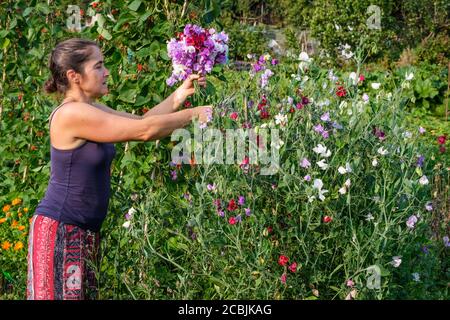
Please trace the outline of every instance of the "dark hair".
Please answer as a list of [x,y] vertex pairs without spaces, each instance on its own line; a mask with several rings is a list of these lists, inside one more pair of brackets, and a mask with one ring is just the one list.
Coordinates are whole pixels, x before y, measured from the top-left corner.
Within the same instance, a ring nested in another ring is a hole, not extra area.
[[69,87],[69,82],[66,75],[66,72],[71,69],[79,73],[83,74],[83,65],[88,59],[92,52],[92,46],[98,46],[96,42],[86,39],[76,38],[72,38],[59,43],[56,46],[52,51],[49,60],[49,67],[51,72],[51,76],[45,83],[44,88],[47,93],[55,93],[53,92],[65,93]]

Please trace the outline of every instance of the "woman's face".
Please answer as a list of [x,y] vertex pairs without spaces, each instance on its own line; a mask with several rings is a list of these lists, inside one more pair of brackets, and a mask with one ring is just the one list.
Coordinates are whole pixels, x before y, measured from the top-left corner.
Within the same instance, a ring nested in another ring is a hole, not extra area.
[[107,82],[107,78],[109,75],[109,70],[105,68],[102,54],[99,48],[94,45],[92,51],[90,58],[84,65],[84,73],[81,77],[80,86],[81,90],[87,95],[94,98],[97,98],[107,94],[108,92]]

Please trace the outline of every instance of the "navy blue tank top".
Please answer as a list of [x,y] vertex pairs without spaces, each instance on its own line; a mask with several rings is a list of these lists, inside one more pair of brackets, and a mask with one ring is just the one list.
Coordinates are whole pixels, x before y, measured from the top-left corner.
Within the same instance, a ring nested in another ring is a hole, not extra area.
[[[51,164],[50,179],[46,193],[35,210],[35,215],[43,215],[64,223],[76,225],[86,230],[99,231],[103,221],[106,217],[110,195],[110,173],[112,161],[116,153],[113,143],[100,143],[92,141],[87,141],[82,145],[70,150],[60,150],[55,148],[50,144],[51,151],[50,158]],[[61,105],[52,112],[49,118],[51,123],[52,116]]]

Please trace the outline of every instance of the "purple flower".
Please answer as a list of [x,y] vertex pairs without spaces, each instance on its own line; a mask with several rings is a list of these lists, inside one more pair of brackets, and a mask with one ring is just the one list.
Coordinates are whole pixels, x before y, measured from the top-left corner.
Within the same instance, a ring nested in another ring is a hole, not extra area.
[[311,181],[311,176],[310,175],[306,175],[304,178],[305,181]]
[[414,215],[413,215],[409,217],[406,223],[407,227],[411,229],[413,229],[418,220],[416,216]]
[[243,196],[239,196],[238,199],[238,204],[241,205],[241,206],[245,204],[245,197]]
[[215,64],[223,64],[227,62],[228,48],[228,35],[223,32],[218,33],[213,29],[206,30],[199,26],[189,24],[185,26],[183,33],[179,34],[178,39],[173,38],[167,43],[168,55],[172,61],[173,70],[172,74],[166,81],[167,85],[172,86],[177,82],[185,80],[192,73],[206,74],[211,72]]
[[422,167],[424,162],[425,157],[422,155],[421,154],[417,161],[417,167]]
[[247,104],[248,109],[249,108],[253,107],[254,103],[254,101],[253,100],[249,100]]
[[329,138],[329,134],[328,131],[323,131],[322,133],[322,137],[325,139]]
[[443,238],[444,246],[446,247],[450,247],[450,241],[448,236],[444,236]]
[[246,208],[244,209],[246,216],[250,216],[251,215],[251,211],[250,208]]
[[238,214],[235,218],[237,222],[241,222],[242,220],[242,218],[240,214]]
[[271,63],[272,65],[276,65],[280,62],[276,59],[272,59]]
[[333,122],[332,125],[334,128],[339,129],[337,130],[343,129],[343,126],[336,122]]
[[329,112],[327,112],[323,114],[320,119],[325,122],[329,122],[330,121]]
[[423,246],[422,247],[422,252],[426,254],[430,253],[429,252],[429,250],[427,246],[425,245]]
[[309,99],[305,96],[303,96],[302,99],[302,104],[305,105],[309,104]]
[[317,125],[313,127],[313,128],[315,132],[322,134],[323,131],[324,133],[324,127],[320,124]]
[[176,180],[177,178],[177,174],[176,170],[172,171],[171,172],[172,180]]
[[218,210],[217,212],[220,217],[224,217],[225,215],[224,211],[222,210]]
[[207,187],[208,191],[212,191],[216,190],[216,188],[215,184],[208,184]]
[[301,164],[300,163],[301,167],[305,168],[309,168],[311,165],[311,164],[307,158],[303,158]]
[[375,127],[373,129],[373,134],[378,138],[379,138],[380,141],[383,141],[386,137],[385,138],[385,133],[379,129]]

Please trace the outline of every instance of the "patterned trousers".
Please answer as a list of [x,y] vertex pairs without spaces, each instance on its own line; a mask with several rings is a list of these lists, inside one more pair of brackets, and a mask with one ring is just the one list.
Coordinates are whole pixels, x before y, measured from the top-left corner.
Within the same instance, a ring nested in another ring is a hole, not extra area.
[[99,234],[76,226],[63,223],[41,215],[34,215],[31,222],[28,246],[28,264],[27,299],[32,300],[75,300],[94,299],[98,298],[96,272],[98,268]]

